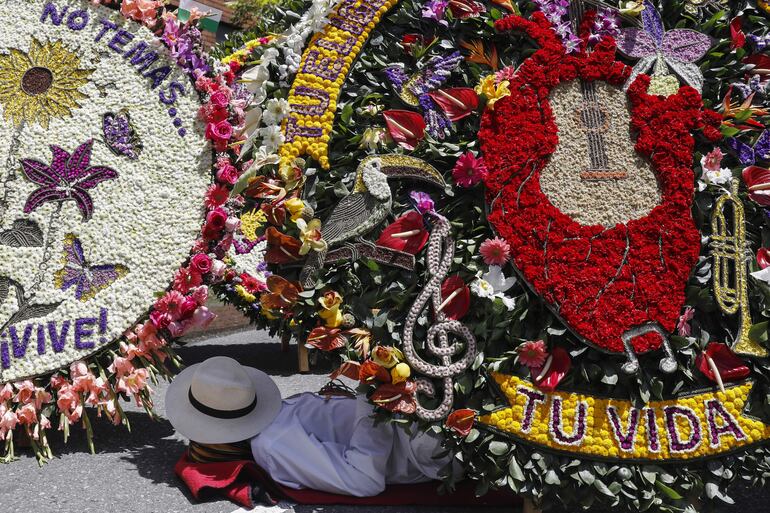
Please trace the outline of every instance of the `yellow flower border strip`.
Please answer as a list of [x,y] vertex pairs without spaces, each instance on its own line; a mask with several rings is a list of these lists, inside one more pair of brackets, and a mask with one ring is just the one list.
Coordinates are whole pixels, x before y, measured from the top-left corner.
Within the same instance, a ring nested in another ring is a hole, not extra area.
[[550,450],[562,451],[587,457],[646,461],[687,460],[715,456],[770,439],[770,426],[742,414],[753,383],[749,381],[729,387],[724,392],[710,391],[664,401],[653,401],[640,408],[634,406],[630,401],[559,391],[548,393],[539,390],[530,382],[520,377],[494,373],[493,377],[512,406],[480,417],[480,422],[528,443]]
[[329,22],[321,32],[315,34],[303,54],[298,71],[289,94],[290,113],[282,125],[286,140],[279,150],[283,165],[288,165],[297,157],[308,155],[314,158],[325,169],[329,169],[328,146],[337,106],[337,100],[351,66],[373,29],[388,10],[397,4],[399,0],[342,0],[329,16]]

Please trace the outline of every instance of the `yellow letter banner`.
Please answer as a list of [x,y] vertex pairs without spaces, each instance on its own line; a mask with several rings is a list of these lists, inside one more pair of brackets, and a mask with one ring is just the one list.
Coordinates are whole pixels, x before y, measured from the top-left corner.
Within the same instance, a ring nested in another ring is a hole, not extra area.
[[342,0],[329,16],[329,22],[322,31],[315,35],[304,52],[289,95],[290,113],[283,125],[285,140],[279,151],[283,164],[289,164],[297,157],[309,155],[319,162],[324,169],[329,169],[328,144],[340,92],[352,64],[372,30],[387,11],[396,4],[398,0]]
[[696,393],[663,401],[653,401],[641,407],[634,406],[630,401],[561,391],[547,393],[537,389],[532,383],[520,377],[494,373],[493,377],[510,403],[509,407],[481,417],[480,422],[532,445],[585,457],[646,461],[687,460],[716,456],[770,439],[770,426],[742,413],[754,382],[748,381],[728,387],[725,392],[711,391]]

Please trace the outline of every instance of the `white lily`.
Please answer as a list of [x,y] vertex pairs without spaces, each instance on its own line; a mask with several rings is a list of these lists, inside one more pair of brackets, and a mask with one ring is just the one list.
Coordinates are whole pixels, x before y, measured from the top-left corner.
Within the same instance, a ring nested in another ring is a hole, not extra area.
[[505,277],[500,266],[492,265],[486,273],[482,275],[482,279],[489,283],[492,287],[495,294],[499,293],[503,293],[511,288],[517,281],[516,277],[513,276],[508,278]]

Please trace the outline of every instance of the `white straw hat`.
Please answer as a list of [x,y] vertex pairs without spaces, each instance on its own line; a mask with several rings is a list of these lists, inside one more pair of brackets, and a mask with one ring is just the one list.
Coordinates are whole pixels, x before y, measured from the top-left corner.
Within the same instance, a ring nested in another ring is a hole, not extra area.
[[177,431],[191,440],[201,443],[232,443],[252,438],[271,423],[279,413],[281,406],[281,394],[275,382],[262,371],[241,365],[234,359],[220,356],[211,358],[201,363],[189,366],[174,379],[167,390],[165,400],[166,416]]

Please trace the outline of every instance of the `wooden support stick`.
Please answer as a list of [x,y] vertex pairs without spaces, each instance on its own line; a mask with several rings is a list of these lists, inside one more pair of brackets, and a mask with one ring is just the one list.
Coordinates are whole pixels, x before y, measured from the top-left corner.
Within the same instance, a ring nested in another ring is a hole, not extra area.
[[310,369],[309,370],[308,350],[304,344],[298,342],[298,369],[300,373],[308,373]]
[[523,501],[523,505],[522,512],[525,513],[542,513],[542,510],[536,507],[533,501],[530,499],[525,498]]

